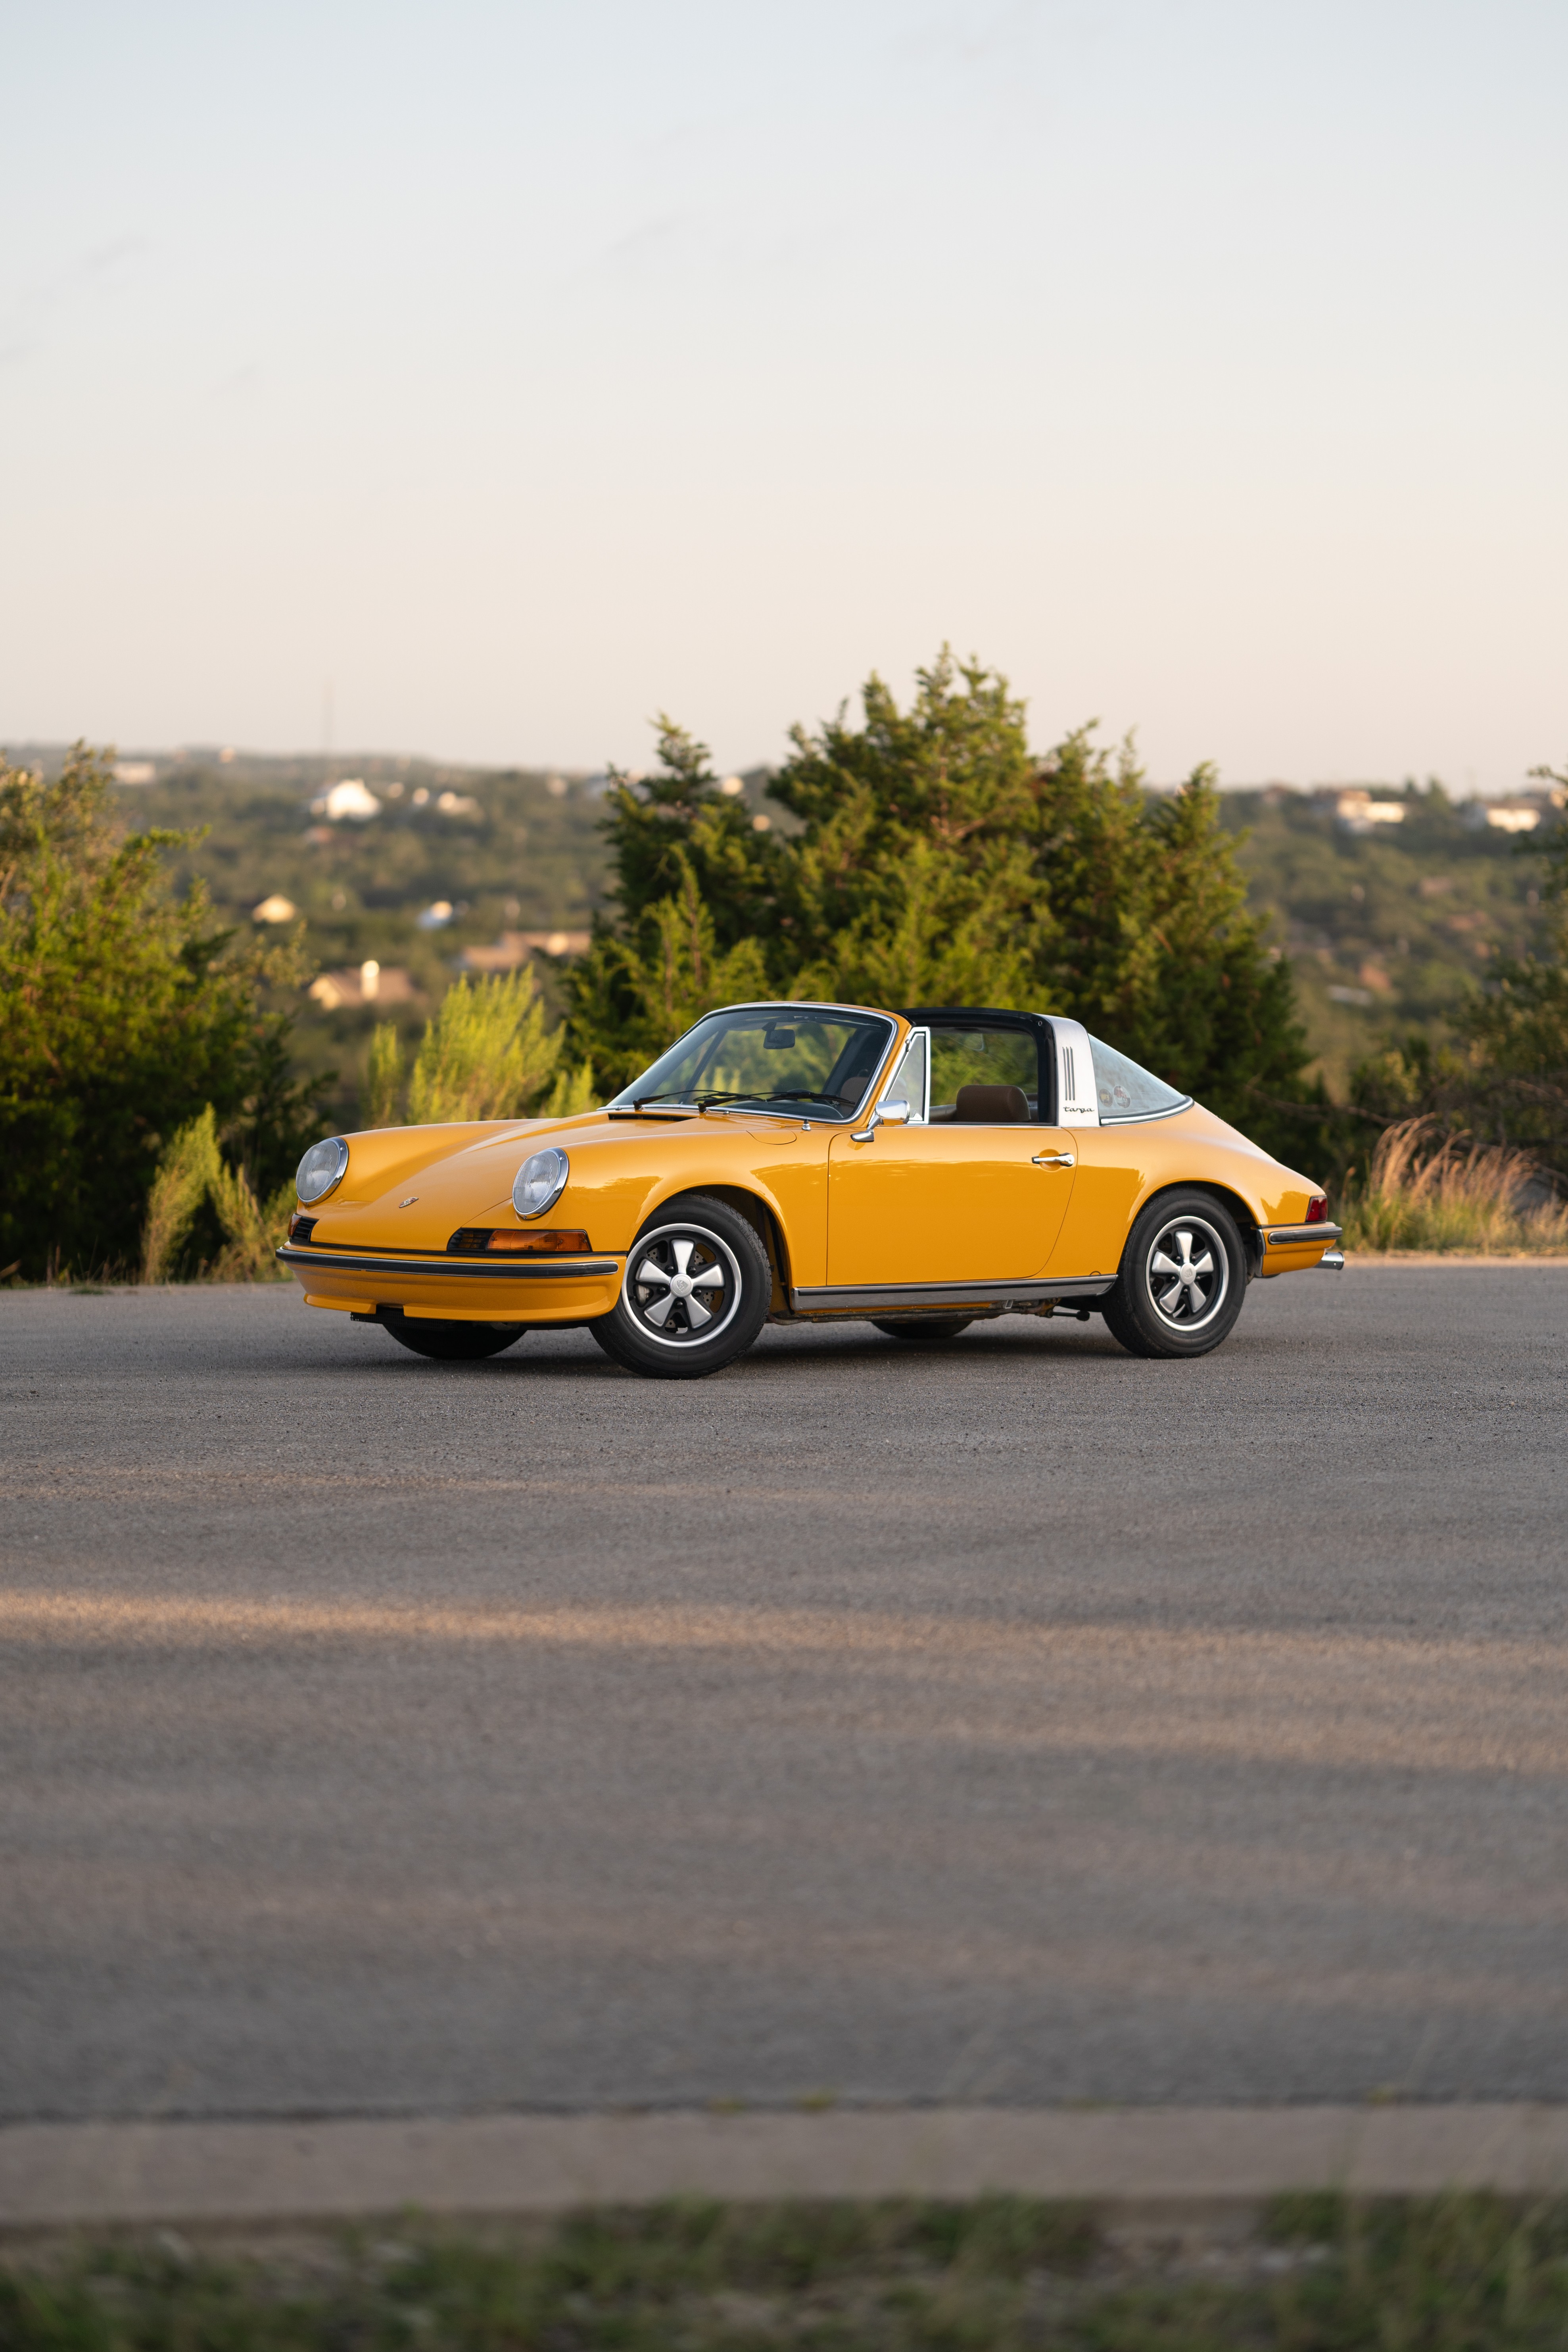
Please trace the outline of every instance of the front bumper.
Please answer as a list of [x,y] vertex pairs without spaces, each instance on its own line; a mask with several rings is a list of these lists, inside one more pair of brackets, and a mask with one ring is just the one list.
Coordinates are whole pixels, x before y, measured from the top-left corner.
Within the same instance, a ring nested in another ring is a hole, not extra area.
[[307,1304],[349,1313],[373,1314],[381,1308],[395,1308],[414,1318],[542,1324],[586,1322],[610,1311],[620,1291],[621,1260],[611,1255],[500,1264],[469,1258],[427,1257],[420,1259],[284,1244],[276,1254],[301,1285]]

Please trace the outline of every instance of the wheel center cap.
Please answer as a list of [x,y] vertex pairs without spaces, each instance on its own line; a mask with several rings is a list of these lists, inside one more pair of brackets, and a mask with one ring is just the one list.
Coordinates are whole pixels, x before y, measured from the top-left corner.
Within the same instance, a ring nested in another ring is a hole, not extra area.
[[690,1294],[693,1285],[691,1278],[683,1275],[679,1275],[672,1278],[671,1288],[676,1297],[686,1297]]

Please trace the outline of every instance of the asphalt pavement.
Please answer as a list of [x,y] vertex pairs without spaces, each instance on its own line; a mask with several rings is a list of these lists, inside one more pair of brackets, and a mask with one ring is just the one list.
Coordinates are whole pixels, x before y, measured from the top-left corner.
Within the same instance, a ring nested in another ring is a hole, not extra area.
[[847,2101],[1010,2103],[1568,2097],[1568,1265],[1363,1268],[1256,1285],[1234,1337],[1201,1362],[1149,1364],[1121,1355],[1100,1325],[1010,1319],[918,1354],[863,1326],[769,1331],[744,1362],[705,1383],[644,1382],[566,1333],[474,1367],[429,1364],[283,1288],[0,1294],[5,1500],[0,1580],[0,2117],[268,2116]]

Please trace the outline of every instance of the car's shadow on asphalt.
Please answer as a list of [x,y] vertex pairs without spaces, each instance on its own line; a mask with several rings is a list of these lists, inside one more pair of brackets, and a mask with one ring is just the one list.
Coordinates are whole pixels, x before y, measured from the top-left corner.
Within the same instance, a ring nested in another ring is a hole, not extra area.
[[[820,1373],[841,1367],[884,1367],[901,1377],[951,1373],[980,1364],[1032,1370],[1044,1364],[1135,1362],[1103,1329],[1074,1325],[1058,1331],[1022,1328],[1015,1332],[970,1333],[946,1345],[921,1347],[863,1330],[777,1327],[764,1330],[754,1346],[732,1364],[701,1378],[703,1382],[766,1381]],[[545,1376],[579,1382],[639,1381],[647,1377],[610,1360],[584,1333],[569,1336],[583,1343],[566,1350],[559,1343],[569,1335],[562,1332],[542,1345],[531,1339],[497,1356],[468,1363],[426,1360],[406,1350],[367,1358],[362,1369],[380,1373],[495,1381]]]

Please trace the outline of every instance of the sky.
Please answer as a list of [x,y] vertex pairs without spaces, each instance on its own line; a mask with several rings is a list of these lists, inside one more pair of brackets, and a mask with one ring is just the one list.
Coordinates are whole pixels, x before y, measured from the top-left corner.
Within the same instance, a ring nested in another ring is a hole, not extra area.
[[1455,791],[1519,789],[1530,766],[1568,755],[1568,12],[1560,0],[468,0],[108,5],[0,5],[6,167],[0,204],[0,743],[86,737],[132,750],[198,742],[588,768],[649,763],[653,714],[666,710],[710,745],[721,771],[773,761],[877,671],[903,697],[945,641],[1009,677],[1041,749],[1086,720],[1137,740],[1157,782],[1213,759],[1228,783],[1443,777]]

